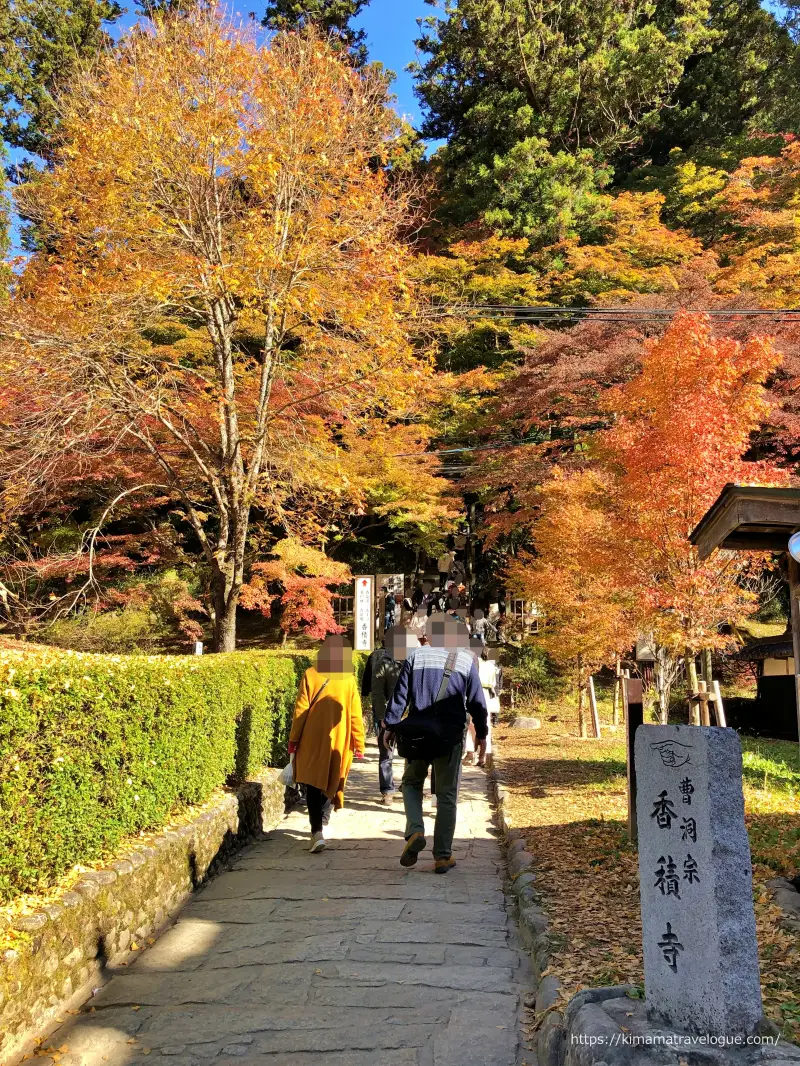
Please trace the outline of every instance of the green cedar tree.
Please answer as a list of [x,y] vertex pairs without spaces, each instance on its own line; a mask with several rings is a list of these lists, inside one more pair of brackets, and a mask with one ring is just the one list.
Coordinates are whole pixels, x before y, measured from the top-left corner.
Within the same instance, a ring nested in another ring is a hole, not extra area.
[[264,25],[275,30],[283,30],[301,28],[309,24],[314,24],[333,39],[340,47],[347,50],[355,66],[364,66],[368,59],[365,31],[352,27],[351,22],[368,4],[370,0],[271,0],[267,7]]
[[438,154],[444,204],[439,216],[457,226],[478,218],[508,235],[533,237],[537,243],[550,243],[595,228],[599,220],[598,190],[610,181],[609,158],[639,140],[654,124],[682,77],[686,59],[709,46],[711,35],[707,25],[709,0],[678,0],[673,18],[662,18],[649,0],[482,0],[447,0],[442,17],[432,16],[425,21],[418,47],[424,58],[416,67],[417,91],[426,112],[422,136],[448,141]]
[[54,93],[80,61],[95,54],[110,42],[107,27],[121,17],[124,8],[115,0],[0,0],[0,51],[3,57],[0,67],[0,103],[2,107],[2,135],[7,144],[48,161],[53,158],[57,120]]

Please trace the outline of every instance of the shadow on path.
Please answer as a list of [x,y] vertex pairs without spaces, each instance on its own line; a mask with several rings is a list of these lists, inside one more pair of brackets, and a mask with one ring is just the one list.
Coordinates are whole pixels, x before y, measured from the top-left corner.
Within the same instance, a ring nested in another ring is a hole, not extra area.
[[[310,856],[305,809],[294,810],[269,836],[239,854],[225,871],[200,890],[186,905],[173,926],[129,968],[118,968],[81,1015],[49,1038],[48,1045],[62,1049],[58,1066],[152,1066],[162,1058],[172,1066],[251,1066],[517,1066],[522,1061],[518,1027],[521,996],[528,988],[528,964],[504,905],[502,855],[491,820],[482,771],[465,769],[454,853],[459,865],[446,876],[435,876],[429,850],[410,871],[399,866],[405,820],[400,802],[390,809],[379,804],[376,750],[371,747],[366,761],[353,767],[344,811],[333,814],[328,850]],[[433,811],[428,800],[425,809],[431,837]]]

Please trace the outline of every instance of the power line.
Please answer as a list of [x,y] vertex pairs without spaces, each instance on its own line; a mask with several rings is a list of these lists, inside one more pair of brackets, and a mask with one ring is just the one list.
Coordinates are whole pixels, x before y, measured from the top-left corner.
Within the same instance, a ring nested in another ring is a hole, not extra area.
[[[422,318],[475,317],[479,320],[486,318],[512,318],[518,321],[544,321],[562,318],[573,318],[581,316],[594,321],[613,322],[627,322],[669,319],[682,311],[705,314],[717,318],[735,318],[739,317],[764,318],[785,322],[800,321],[800,309],[776,309],[754,308],[726,309],[712,308],[661,308],[645,309],[629,307],[586,307],[568,308],[556,306],[516,305],[471,305],[467,307],[453,307],[436,309],[422,313]],[[544,443],[540,439],[531,438],[514,442],[496,443],[411,453],[394,454],[393,458],[415,458],[512,449],[528,445]]]
[[763,318],[784,322],[800,322],[800,309],[739,308],[735,309],[705,308],[639,308],[627,306],[617,307],[575,307],[520,305],[468,305],[470,306],[433,308],[422,313],[420,317],[424,319],[451,318],[474,318],[478,319],[509,318],[519,321],[543,321],[580,318],[606,322],[662,320],[670,319],[682,311],[707,315],[713,318]]

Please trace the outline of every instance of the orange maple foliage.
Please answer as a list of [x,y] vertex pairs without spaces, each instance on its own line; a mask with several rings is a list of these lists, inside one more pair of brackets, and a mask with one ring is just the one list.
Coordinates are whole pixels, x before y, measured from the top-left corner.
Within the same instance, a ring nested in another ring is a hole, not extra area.
[[728,482],[784,484],[788,474],[767,463],[744,461],[751,434],[768,413],[764,382],[781,359],[769,338],[755,337],[743,343],[713,336],[708,316],[683,313],[661,337],[646,344],[639,372],[629,381],[606,391],[602,406],[614,424],[590,441],[588,467],[567,472],[557,470],[539,492],[542,516],[533,528],[537,555],[523,556],[510,566],[510,584],[522,594],[537,601],[547,616],[545,643],[559,661],[577,663],[580,655],[587,669],[611,661],[640,634],[652,634],[657,644],[673,657],[725,643],[719,627],[753,611],[757,603],[745,580],[754,560],[749,554],[718,552],[701,562],[688,536]]
[[241,598],[242,607],[260,611],[266,618],[271,616],[275,597],[272,590],[275,585],[280,586],[280,598],[283,609],[280,625],[284,635],[298,630],[313,638],[323,639],[327,633],[340,633],[345,630],[334,621],[332,595],[335,587],[353,579],[348,567],[332,560],[321,551],[309,548],[295,538],[287,538],[274,546],[275,559],[255,564],[249,581],[243,586]]
[[752,434],[769,411],[764,383],[781,359],[769,338],[755,337],[743,343],[713,336],[708,316],[683,313],[662,337],[646,346],[639,374],[627,383],[607,392],[604,407],[615,419],[615,426],[598,436],[592,451],[615,479],[619,581],[636,594],[643,631],[652,630],[658,642],[675,652],[721,646],[720,626],[752,611],[755,601],[740,580],[752,562],[748,555],[719,552],[701,562],[688,536],[727,483],[782,484],[788,474],[765,462],[748,462],[743,459]]
[[636,638],[631,592],[618,581],[618,551],[614,483],[601,471],[590,469],[566,472],[557,469],[540,491],[541,516],[535,527],[536,554],[522,551],[507,567],[508,582],[517,593],[536,603],[546,620],[540,641],[556,662],[573,670],[578,684],[581,735],[587,735],[580,695],[589,675],[624,652]]
[[[373,424],[419,422],[432,367],[407,344],[402,318],[411,303],[401,231],[411,218],[410,193],[383,168],[399,127],[385,104],[385,80],[374,71],[356,72],[313,34],[280,36],[263,48],[254,33],[202,4],[192,13],[134,32],[92,72],[82,73],[60,104],[63,144],[54,168],[19,191],[20,205],[37,222],[45,251],[32,258],[0,330],[0,418],[8,445],[1,462],[9,508],[23,496],[51,497],[70,479],[105,478],[112,495],[136,490],[166,494],[182,509],[211,573],[217,648],[232,649],[253,506],[285,536],[297,532],[317,538],[332,512],[359,511],[371,492],[350,475],[361,467]],[[432,472],[424,491],[437,495]]]

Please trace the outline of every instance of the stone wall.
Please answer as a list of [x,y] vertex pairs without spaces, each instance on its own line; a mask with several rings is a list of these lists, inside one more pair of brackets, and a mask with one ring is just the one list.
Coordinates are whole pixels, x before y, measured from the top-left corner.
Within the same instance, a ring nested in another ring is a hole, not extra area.
[[73,891],[65,892],[58,902],[14,921],[14,927],[29,935],[26,945],[0,955],[0,1066],[15,1060],[38,1034],[46,1033],[65,1011],[83,1003],[103,981],[105,966],[121,964],[159,930],[194,890],[252,838],[276,825],[284,813],[284,789],[277,770],[267,770],[262,776],[219,798],[194,821],[175,831],[166,832],[147,846],[135,849],[104,869],[85,874]]

